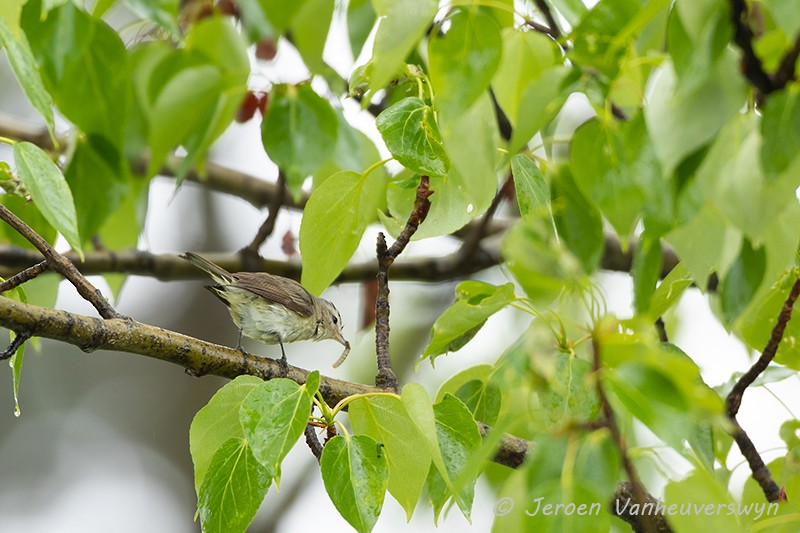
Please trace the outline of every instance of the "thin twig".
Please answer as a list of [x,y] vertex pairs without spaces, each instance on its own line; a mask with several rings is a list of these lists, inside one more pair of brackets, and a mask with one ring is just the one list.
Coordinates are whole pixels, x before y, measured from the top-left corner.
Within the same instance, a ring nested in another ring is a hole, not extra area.
[[730,0],[731,10],[731,18],[734,28],[734,41],[742,51],[742,71],[745,76],[761,94],[767,95],[775,89],[773,81],[765,71],[761,62],[754,50],[753,43],[755,36],[747,21],[747,6],[745,0]]
[[413,209],[404,228],[392,246],[388,250],[384,233],[379,233],[377,240],[377,248],[378,270],[377,281],[378,285],[375,316],[376,350],[378,371],[375,381],[377,387],[399,390],[397,379],[392,369],[389,342],[389,315],[390,311],[389,300],[388,271],[393,262],[405,248],[418,227],[425,219],[430,208],[429,196],[434,193],[430,189],[429,177],[422,175],[416,193],[416,197]]
[[[603,386],[601,376],[601,346],[593,335],[592,340],[592,360],[596,391],[601,407],[605,423],[618,450],[626,474],[631,484],[631,491],[633,498],[640,506],[646,503],[648,494],[641,482],[637,472],[627,452],[627,446],[615,419],[614,413]],[[654,533],[658,531],[655,518],[650,515],[642,517],[642,525],[644,533]]]
[[314,426],[308,424],[304,431],[306,443],[318,462],[321,460],[322,446],[316,433]]
[[284,201],[286,189],[286,179],[283,172],[279,170],[276,186],[276,192],[270,204],[268,216],[257,232],[252,242],[240,251],[243,256],[244,263],[247,263],[259,257],[259,248],[273,232],[278,213]]
[[0,352],[0,360],[5,360],[11,358],[24,343],[32,336],[30,333],[23,331],[16,331],[16,335],[8,347],[2,352]]
[[7,223],[30,242],[41,252],[50,268],[59,273],[71,282],[81,296],[93,305],[102,318],[124,318],[108,302],[99,290],[92,285],[77,269],[75,265],[58,252],[29,226],[4,206],[0,204],[0,218]]
[[768,501],[776,502],[785,500],[785,495],[781,489],[774,480],[769,470],[747,434],[736,419],[745,391],[766,369],[775,356],[779,347],[786,327],[791,317],[794,305],[800,293],[800,278],[796,279],[788,296],[782,307],[775,325],[772,330],[770,338],[760,357],[745,374],[740,377],[726,398],[727,414],[734,426],[732,434],[741,452],[748,462],[754,479],[758,482]]
[[562,34],[561,31],[549,6],[545,0],[535,0],[535,3],[538,9],[539,9],[546,20],[550,31],[549,34],[556,39],[560,38]]
[[472,232],[466,237],[462,246],[460,252],[465,259],[473,256],[480,246],[481,241],[485,236],[488,228],[497,210],[504,199],[514,197],[514,184],[513,177],[509,174],[506,180],[497,193],[489,207],[476,226],[472,228]]
[[0,283],[0,293],[6,292],[36,277],[40,274],[48,270],[48,262],[45,260],[25,269],[2,283]]
[[782,89],[788,83],[796,78],[796,67],[797,61],[800,56],[800,34],[795,41],[794,45],[791,50],[786,53],[781,61],[778,69],[772,77],[774,85],[776,89]]
[[658,317],[655,322],[655,325],[659,335],[660,342],[665,343],[669,342],[669,339],[664,321],[662,317]]

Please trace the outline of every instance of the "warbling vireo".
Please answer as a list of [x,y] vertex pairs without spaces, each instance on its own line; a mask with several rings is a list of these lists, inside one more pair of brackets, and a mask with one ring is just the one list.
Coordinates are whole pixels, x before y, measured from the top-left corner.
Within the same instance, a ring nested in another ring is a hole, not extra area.
[[241,339],[242,335],[270,344],[279,344],[282,352],[282,364],[287,364],[283,343],[304,340],[320,341],[326,339],[336,340],[346,348],[333,367],[338,367],[346,358],[350,350],[349,342],[345,340],[341,332],[343,326],[340,314],[334,305],[327,300],[313,296],[295,280],[262,272],[245,272],[231,273],[197,254],[187,252],[179,256],[210,275],[215,284],[205,287],[229,307],[230,314],[239,331],[237,349],[241,349]]

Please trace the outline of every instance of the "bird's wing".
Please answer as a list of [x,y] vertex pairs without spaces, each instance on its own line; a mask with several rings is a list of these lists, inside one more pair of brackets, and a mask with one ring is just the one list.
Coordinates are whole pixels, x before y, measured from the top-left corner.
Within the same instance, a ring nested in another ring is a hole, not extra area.
[[298,283],[290,279],[265,273],[240,272],[232,275],[236,281],[235,286],[249,291],[268,300],[279,304],[303,316],[307,317],[313,315],[313,302],[311,294]]

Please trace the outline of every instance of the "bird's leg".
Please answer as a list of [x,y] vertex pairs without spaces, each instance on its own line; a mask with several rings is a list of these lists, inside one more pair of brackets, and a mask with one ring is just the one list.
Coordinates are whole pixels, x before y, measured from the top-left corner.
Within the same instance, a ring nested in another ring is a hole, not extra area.
[[281,377],[286,377],[288,374],[288,364],[287,359],[282,341],[279,338],[279,344],[281,349],[282,355],[281,359],[279,361],[281,368]]
[[243,329],[239,328],[239,332],[238,337],[236,349],[243,352],[244,351],[242,347],[242,330]]

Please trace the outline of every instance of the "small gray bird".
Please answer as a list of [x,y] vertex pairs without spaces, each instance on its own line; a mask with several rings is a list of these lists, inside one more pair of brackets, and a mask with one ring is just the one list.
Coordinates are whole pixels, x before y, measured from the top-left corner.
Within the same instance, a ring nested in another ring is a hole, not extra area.
[[279,344],[282,352],[281,364],[287,365],[283,343],[304,340],[320,341],[326,339],[336,340],[344,346],[345,350],[333,366],[338,367],[346,358],[350,350],[349,342],[345,340],[341,332],[343,326],[340,314],[334,305],[327,300],[313,296],[295,280],[262,272],[247,272],[231,273],[197,254],[187,252],[179,256],[210,275],[215,284],[205,287],[229,307],[230,314],[239,331],[237,349],[241,349],[241,339],[242,335],[270,344]]

